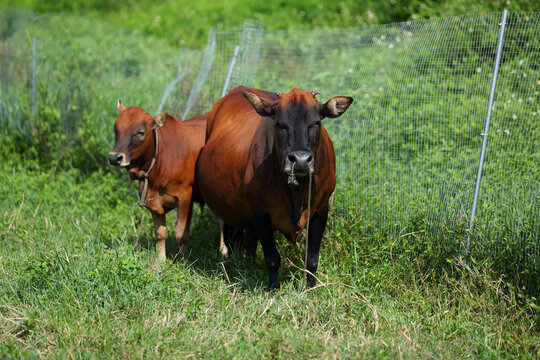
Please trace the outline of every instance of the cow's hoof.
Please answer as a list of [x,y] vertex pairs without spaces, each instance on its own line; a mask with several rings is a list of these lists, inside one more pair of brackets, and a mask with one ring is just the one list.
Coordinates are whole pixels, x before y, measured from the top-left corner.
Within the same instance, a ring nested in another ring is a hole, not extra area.
[[178,253],[183,256],[187,254],[188,250],[188,244],[186,243],[182,244],[179,244],[179,249]]

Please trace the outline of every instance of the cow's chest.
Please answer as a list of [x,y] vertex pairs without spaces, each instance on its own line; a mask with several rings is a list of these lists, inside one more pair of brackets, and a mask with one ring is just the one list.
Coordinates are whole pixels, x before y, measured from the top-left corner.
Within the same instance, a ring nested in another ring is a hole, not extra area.
[[306,225],[307,221],[307,209],[300,209],[295,211],[289,206],[285,206],[281,207],[272,209],[275,211],[270,211],[270,215],[273,227],[281,232],[291,241],[295,241]]

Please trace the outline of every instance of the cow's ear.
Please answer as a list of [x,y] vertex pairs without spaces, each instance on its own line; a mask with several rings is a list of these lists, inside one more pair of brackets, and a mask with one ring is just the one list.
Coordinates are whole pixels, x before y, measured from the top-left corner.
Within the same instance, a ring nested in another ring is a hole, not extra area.
[[346,111],[349,106],[353,101],[353,97],[341,96],[335,96],[330,99],[322,106],[321,115],[323,118],[326,117],[335,118],[340,116]]
[[253,93],[247,92],[246,91],[242,93],[252,105],[259,115],[264,116],[271,116],[275,114],[275,108],[272,103],[265,99]]
[[161,114],[156,115],[153,120],[152,129],[158,129],[162,127],[167,119],[168,115],[165,113],[159,113]]
[[120,100],[117,101],[117,107],[120,115],[124,110],[125,112],[126,108],[123,104],[122,104]]

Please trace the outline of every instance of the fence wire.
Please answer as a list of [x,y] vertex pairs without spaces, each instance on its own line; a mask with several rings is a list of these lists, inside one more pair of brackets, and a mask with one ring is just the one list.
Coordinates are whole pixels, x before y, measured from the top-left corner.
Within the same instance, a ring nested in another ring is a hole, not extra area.
[[[229,89],[239,85],[286,92],[295,87],[321,91],[320,102],[340,94],[354,97],[354,103],[342,117],[323,121],[333,141],[337,158],[337,186],[333,202],[333,218],[357,219],[369,234],[391,235],[403,241],[418,242],[433,239],[437,251],[460,254],[466,242],[502,13],[478,14],[345,29],[267,30],[254,21],[246,21],[243,27],[210,32],[207,46],[202,51],[176,48],[136,32],[76,17],[57,14],[39,16],[27,11],[11,9],[2,16],[0,58],[0,124],[7,124],[32,139],[40,138],[53,118],[69,134],[76,134],[85,141],[75,144],[96,158],[107,152],[112,143],[112,123],[116,117],[115,101],[119,98],[127,105],[137,105],[152,113],[161,109],[181,119],[207,112],[220,97],[237,47],[239,51],[229,82]],[[471,237],[471,253],[476,256],[489,255],[502,266],[538,272],[540,259],[540,101],[540,13],[509,12],[507,22],[475,223]],[[31,117],[32,37],[37,38],[36,115]]]
[[[206,111],[217,100],[235,44],[240,41],[242,61],[235,65],[230,87],[244,85],[274,91],[288,91],[294,87],[322,92],[321,102],[335,95],[352,95],[356,101],[341,118],[324,120],[336,148],[338,182],[333,203],[334,216],[362,220],[367,232],[393,234],[399,239],[414,241],[428,237],[437,241],[437,252],[461,254],[466,241],[490,91],[502,13],[491,13],[343,29],[303,30],[265,30],[254,22],[248,22],[244,28],[217,32],[214,62],[218,64],[207,83]],[[495,261],[538,271],[540,238],[539,157],[540,108],[537,104],[540,85],[539,13],[509,13],[500,72],[488,141],[478,209],[472,234],[472,255],[496,254]]]

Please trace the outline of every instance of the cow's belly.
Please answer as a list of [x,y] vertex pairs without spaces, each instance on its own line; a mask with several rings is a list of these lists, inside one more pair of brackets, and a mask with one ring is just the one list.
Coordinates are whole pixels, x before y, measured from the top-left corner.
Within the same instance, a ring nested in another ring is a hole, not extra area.
[[213,156],[212,152],[208,153],[201,153],[200,164],[204,164],[204,166],[199,166],[198,173],[198,180],[199,190],[205,202],[212,211],[220,218],[232,226],[245,228],[248,227],[251,221],[251,213],[249,204],[242,191],[242,184],[238,169],[235,170],[234,164],[227,163],[225,159]]
[[207,192],[204,198],[206,203],[214,213],[217,216],[227,223],[236,227],[245,228],[249,227],[252,219],[251,213],[245,201],[244,201],[233,193],[224,188],[222,193],[217,189],[211,189],[211,191]]

